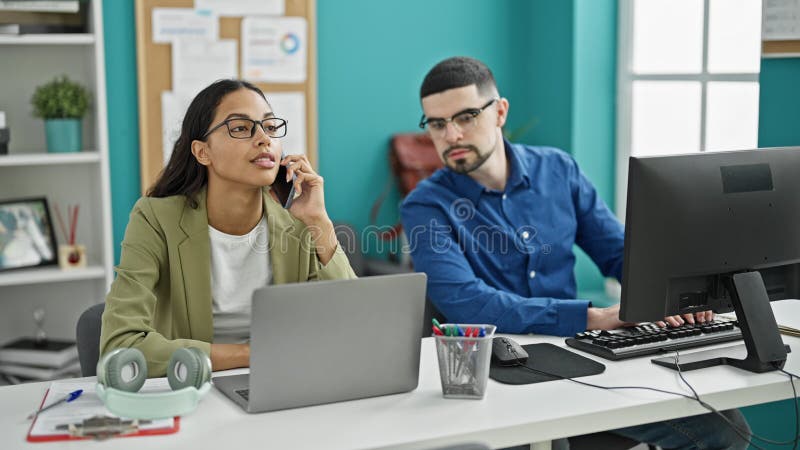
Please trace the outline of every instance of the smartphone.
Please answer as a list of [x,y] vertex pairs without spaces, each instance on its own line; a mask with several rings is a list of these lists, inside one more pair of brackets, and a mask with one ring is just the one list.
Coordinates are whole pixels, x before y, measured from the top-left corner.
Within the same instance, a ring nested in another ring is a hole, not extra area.
[[274,182],[271,187],[271,188],[275,193],[280,203],[285,209],[289,209],[293,202],[295,195],[294,182],[297,176],[293,174],[292,182],[286,181],[287,167],[280,164],[278,173]]

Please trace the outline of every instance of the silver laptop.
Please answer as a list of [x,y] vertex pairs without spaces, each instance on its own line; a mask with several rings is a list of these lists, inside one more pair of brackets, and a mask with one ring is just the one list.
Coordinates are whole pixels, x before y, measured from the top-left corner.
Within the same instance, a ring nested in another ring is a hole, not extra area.
[[249,413],[279,410],[405,392],[415,389],[418,385],[420,349],[424,316],[426,276],[420,273],[268,286],[254,291],[252,308],[250,373],[213,378],[214,385]]

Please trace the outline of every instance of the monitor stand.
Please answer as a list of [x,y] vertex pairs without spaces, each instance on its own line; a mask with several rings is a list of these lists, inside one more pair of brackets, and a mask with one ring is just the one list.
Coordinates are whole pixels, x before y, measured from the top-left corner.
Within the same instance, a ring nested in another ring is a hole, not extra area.
[[758,373],[783,369],[790,348],[783,343],[775,318],[770,305],[768,295],[760,273],[756,271],[735,274],[726,280],[726,286],[731,296],[744,342],[743,346],[734,346],[692,353],[680,357],[677,366],[674,357],[668,357],[653,359],[653,363],[676,370],[686,371],[720,365],[729,365],[753,372]]

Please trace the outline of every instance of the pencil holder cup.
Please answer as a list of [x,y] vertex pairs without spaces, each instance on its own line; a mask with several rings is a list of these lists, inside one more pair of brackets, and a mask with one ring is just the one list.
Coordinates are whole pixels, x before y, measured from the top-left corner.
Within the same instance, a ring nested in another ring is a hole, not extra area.
[[59,245],[59,259],[58,257],[59,264],[62,269],[69,269],[86,267],[86,249],[84,245]]
[[[493,335],[496,329],[494,325],[470,324],[442,324],[441,329],[446,330],[456,330],[456,333],[445,333],[445,335],[436,335],[435,338],[443,396],[447,398],[480,399],[484,397],[489,374]],[[478,332],[482,330],[482,337]]]

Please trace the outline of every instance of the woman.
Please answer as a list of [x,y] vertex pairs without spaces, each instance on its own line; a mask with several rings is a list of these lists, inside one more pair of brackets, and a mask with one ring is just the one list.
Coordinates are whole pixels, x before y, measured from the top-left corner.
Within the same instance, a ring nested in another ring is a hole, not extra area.
[[[250,301],[254,290],[265,285],[356,277],[338,243],[324,205],[323,178],[315,173],[305,155],[282,156],[280,137],[286,134],[286,121],[275,116],[261,89],[240,80],[219,80],[201,91],[191,102],[169,162],[152,189],[133,208],[122,246],[121,260],[107,299],[103,316],[100,350],[102,355],[117,348],[132,347],[140,349],[146,357],[150,377],[164,375],[171,352],[180,347],[198,347],[211,357],[213,371],[249,366]],[[269,188],[275,181],[280,165],[286,166],[288,180],[295,176],[294,186],[297,196],[288,211],[281,207]]]

